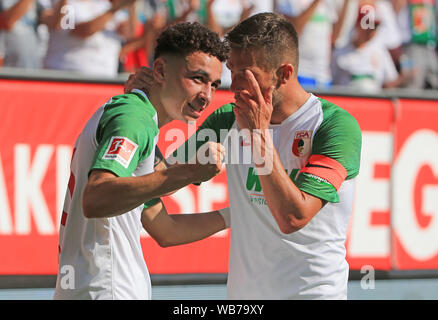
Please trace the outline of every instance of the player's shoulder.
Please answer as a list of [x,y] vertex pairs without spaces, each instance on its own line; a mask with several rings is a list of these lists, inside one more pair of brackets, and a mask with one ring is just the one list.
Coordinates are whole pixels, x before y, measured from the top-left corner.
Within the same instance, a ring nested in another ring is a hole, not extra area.
[[342,117],[352,117],[346,110],[340,107],[336,104],[329,101],[318,96],[317,100],[321,103],[321,107],[324,114],[324,118],[328,118],[335,117],[335,118]]
[[235,104],[233,103],[229,103],[224,105],[223,105],[212,112],[211,116],[214,117],[234,117],[234,111]]
[[145,94],[140,92],[132,92],[123,94],[113,96],[107,104],[105,108],[108,110],[112,109],[121,108],[121,109],[117,111],[124,112],[136,112],[155,115],[156,111]]
[[222,106],[213,111],[202,125],[201,127],[207,127],[218,130],[223,129],[230,129],[235,122],[234,107],[234,103],[230,103]]
[[351,179],[357,175],[359,171],[362,142],[362,135],[359,125],[354,117],[344,109],[324,99],[320,99],[323,115],[323,119],[313,139],[312,152],[314,154],[324,155],[338,161],[347,171],[347,179]]
[[108,120],[117,119],[117,121],[121,121],[128,124],[144,126],[158,130],[157,123],[157,113],[153,106],[144,94],[137,92],[128,93],[114,96],[104,105],[104,113],[103,117]]
[[318,99],[321,104],[321,108],[323,115],[323,119],[321,127],[328,129],[333,127],[338,129],[342,128],[351,132],[355,132],[360,133],[360,127],[357,121],[348,111],[333,103],[327,100],[318,97]]

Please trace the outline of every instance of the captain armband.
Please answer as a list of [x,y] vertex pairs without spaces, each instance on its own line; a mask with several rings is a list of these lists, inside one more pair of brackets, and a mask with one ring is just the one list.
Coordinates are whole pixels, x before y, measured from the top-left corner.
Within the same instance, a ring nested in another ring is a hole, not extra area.
[[303,169],[300,170],[301,173],[306,173],[325,180],[333,186],[337,191],[347,176],[347,170],[337,161],[329,157],[322,155],[312,155]]

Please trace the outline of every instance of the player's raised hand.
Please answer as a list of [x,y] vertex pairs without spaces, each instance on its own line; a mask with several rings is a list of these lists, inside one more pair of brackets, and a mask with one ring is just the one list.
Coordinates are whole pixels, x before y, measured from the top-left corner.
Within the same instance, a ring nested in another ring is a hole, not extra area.
[[245,75],[249,85],[248,89],[244,89],[236,94],[236,108],[234,109],[237,123],[241,129],[246,128],[251,130],[258,129],[263,130],[268,129],[273,110],[272,100],[274,86],[269,87],[263,94],[259,85],[253,73],[249,70],[245,70]]
[[225,166],[224,165],[223,160],[225,156],[225,148],[222,144],[214,142],[209,141],[200,147],[195,156],[197,158],[192,160],[188,163],[195,163],[193,169],[193,170],[197,170],[196,175],[199,180],[195,182],[200,182],[207,181],[217,175],[221,173]]
[[136,74],[131,74],[128,79],[125,83],[124,89],[124,93],[128,93],[132,91],[134,89],[139,89],[143,91],[147,94],[148,94],[149,90],[153,84],[154,79],[153,74],[153,70],[149,68],[145,67],[141,67],[134,73]]

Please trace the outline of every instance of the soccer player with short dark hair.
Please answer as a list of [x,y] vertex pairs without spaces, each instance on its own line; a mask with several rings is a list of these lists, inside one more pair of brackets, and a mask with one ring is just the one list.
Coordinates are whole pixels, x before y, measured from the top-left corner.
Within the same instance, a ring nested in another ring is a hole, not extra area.
[[[144,221],[154,220],[153,212],[146,216],[143,205],[152,199],[176,190],[188,184],[207,180],[221,172],[220,156],[222,152],[220,144],[212,143],[209,150],[210,156],[218,161],[205,164],[198,163],[177,165],[165,170],[154,171],[155,149],[158,140],[159,128],[174,119],[187,122],[196,120],[209,104],[215,91],[220,84],[222,65],[228,55],[228,47],[217,35],[198,23],[181,23],[169,27],[159,36],[153,68],[154,81],[147,93],[136,89],[131,92],[113,97],[95,112],[76,141],[71,164],[71,175],[67,190],[61,222],[59,245],[59,269],[54,299],[151,299],[151,282],[140,243],[140,233]],[[217,211],[201,215],[210,222],[199,227],[191,219],[188,215],[180,229],[188,235],[183,241],[196,241],[225,228],[224,220]],[[167,215],[162,232],[167,233],[166,227],[175,221]],[[75,273],[66,275],[67,270]]]

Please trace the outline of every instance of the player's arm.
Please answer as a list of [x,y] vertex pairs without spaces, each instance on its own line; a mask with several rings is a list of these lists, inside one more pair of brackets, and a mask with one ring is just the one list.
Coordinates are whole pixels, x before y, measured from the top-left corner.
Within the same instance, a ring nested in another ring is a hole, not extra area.
[[142,225],[145,229],[157,242],[160,246],[165,247],[184,244],[204,239],[226,228],[226,224],[225,219],[219,211],[215,211],[203,213],[191,214],[168,214],[164,205],[160,200],[157,203],[143,210],[141,218]]
[[339,37],[344,23],[345,21],[345,19],[349,2],[348,0],[344,0],[340,11],[339,14],[338,20],[334,23],[333,27],[332,38],[332,45],[334,45]]
[[264,195],[268,206],[281,231],[288,234],[297,231],[307,224],[313,217],[323,206],[324,202],[318,198],[301,191],[291,180],[286,173],[273,142],[272,138],[268,129],[270,124],[273,108],[272,101],[273,87],[270,88],[263,94],[252,72],[246,69],[245,73],[249,86],[249,90],[241,90],[236,96],[236,106],[234,111],[238,125],[242,129],[250,129],[252,135],[251,137],[253,158]]
[[[164,170],[173,165],[171,164],[169,164],[164,157],[161,152],[158,146],[156,146],[155,149],[154,169],[156,171]],[[170,192],[163,195],[161,197],[168,196],[174,193],[179,190],[174,190]],[[157,200],[159,199],[154,199]]]
[[[272,160],[267,160],[272,162],[271,174],[259,174],[259,178],[265,198],[269,208],[279,227],[282,232],[288,234],[298,231],[306,225],[321,209],[327,202],[320,198],[307,193],[299,189],[288,176],[281,162],[277,151],[275,147],[271,147],[272,151]],[[273,145],[272,139],[268,130],[259,136],[260,141],[256,143],[257,137],[253,140],[256,148],[260,145]],[[256,165],[257,170],[261,170],[262,166]]]
[[67,0],[59,0],[52,8],[48,8],[44,9],[42,13],[41,12],[40,21],[41,23],[47,25],[47,27],[51,30],[56,30],[61,28],[60,24],[63,16],[62,9],[63,8],[67,5]]
[[0,29],[7,30],[11,30],[14,26],[17,21],[27,12],[32,4],[35,0],[21,0],[17,2],[14,5],[9,8],[5,10],[0,12]]
[[[203,239],[229,226],[230,216],[229,208],[222,209],[219,211],[195,214],[168,214],[166,209],[162,201],[157,198],[145,204],[141,219],[142,224],[145,229],[157,242],[160,246],[165,247],[189,243]],[[157,147],[156,150],[154,167],[155,171],[165,170],[170,166],[166,161]]]
[[154,198],[160,197],[194,182],[205,181],[220,173],[222,166],[220,161],[214,164],[182,164],[176,165],[164,170],[157,171],[153,173],[136,177],[120,177],[112,172],[104,170],[92,170],[83,194],[82,206],[84,215],[88,218],[100,218],[117,216],[129,211]]
[[[222,169],[222,162],[224,147],[218,143],[212,142],[207,145],[208,161],[200,163],[198,156],[187,164],[179,164],[166,169],[143,175],[133,175],[138,166],[145,161],[154,161],[148,157],[153,157],[158,133],[158,129],[152,118],[139,112],[136,116],[134,110],[141,110],[136,103],[145,97],[139,94],[128,94],[115,97],[106,106],[99,120],[94,137],[97,145],[94,157],[88,170],[88,180],[82,196],[82,207],[84,216],[88,218],[100,218],[117,216],[136,208],[154,198],[160,197],[194,182],[205,181],[220,173]],[[132,111],[128,112],[128,104]],[[120,107],[126,104],[126,108]]]
[[[359,128],[355,120],[350,116],[344,118],[331,126],[327,126],[330,130],[319,130],[320,135],[317,140],[322,141],[312,151],[317,157],[310,157],[309,162],[302,171],[295,184],[287,175],[275,148],[268,128],[272,111],[272,88],[263,96],[254,75],[248,70],[246,74],[250,87],[250,91],[243,90],[236,101],[236,118],[241,128],[259,129],[259,134],[252,135],[253,153],[260,182],[269,208],[281,231],[285,233],[292,233],[301,229],[318,213],[327,201],[334,202],[339,201],[337,191],[344,180],[356,176],[360,155],[361,137]],[[348,173],[346,168],[355,168]]]
[[[309,223],[312,219],[323,207],[328,202],[339,202],[339,198],[337,193],[342,183],[348,176],[347,171],[341,163],[334,158],[338,150],[328,150],[326,155],[320,154],[319,147],[311,151],[318,153],[311,156],[304,168],[302,168],[297,178],[295,183],[288,177],[280,160],[277,151],[273,148],[273,152],[272,170],[270,174],[260,174],[259,178],[268,206],[280,229],[284,233],[289,234],[298,231]],[[260,140],[264,143],[271,144],[273,143],[268,131]],[[360,151],[360,135],[354,134],[351,143],[357,145]],[[353,152],[348,155],[351,158],[357,158],[358,152]],[[348,131],[343,130],[338,133],[342,135],[346,135]],[[261,167],[256,165],[258,171]],[[350,178],[355,174],[350,173]],[[256,145],[260,142],[255,142]]]

